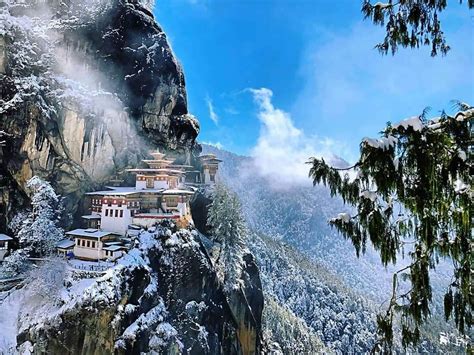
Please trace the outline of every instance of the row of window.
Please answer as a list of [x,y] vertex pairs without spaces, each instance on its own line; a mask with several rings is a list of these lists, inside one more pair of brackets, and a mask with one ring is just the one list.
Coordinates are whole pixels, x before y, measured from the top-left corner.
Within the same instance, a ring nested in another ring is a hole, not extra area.
[[[137,201],[131,201],[127,202],[127,205],[131,207],[137,207],[139,206],[139,202]],[[92,205],[99,206],[97,205],[102,205],[102,200],[98,199],[92,199]],[[104,203],[108,203],[106,204],[110,207],[112,206],[112,202],[110,199],[109,201],[105,200],[104,199]],[[122,207],[122,201],[119,201],[118,203],[118,207]],[[116,200],[113,201],[116,203]]]
[[[121,210],[105,209],[105,216],[108,217],[114,217],[114,213],[115,215],[115,217],[123,217],[123,210]],[[115,214],[114,212],[115,210]]]
[[81,239],[76,239],[76,245],[79,246],[90,248],[96,248],[96,241],[93,241]]

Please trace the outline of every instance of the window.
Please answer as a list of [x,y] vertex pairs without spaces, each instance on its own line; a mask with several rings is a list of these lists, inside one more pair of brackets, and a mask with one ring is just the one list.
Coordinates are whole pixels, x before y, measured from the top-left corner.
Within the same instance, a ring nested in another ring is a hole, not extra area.
[[115,211],[115,217],[118,217],[118,212],[120,211],[116,210]]
[[108,215],[109,210],[107,209],[105,209],[105,216],[109,216]]
[[91,247],[94,248],[96,248],[96,242],[94,241],[91,242]]
[[90,248],[90,241],[87,241],[87,247]]
[[211,182],[215,182],[215,175],[214,174],[210,174],[210,180]]
[[78,239],[76,239],[76,245],[79,246],[80,246],[80,240]]
[[86,245],[85,240],[81,240],[81,243],[83,247],[85,247],[85,243]]
[[178,203],[178,198],[176,197],[167,197],[166,201],[166,205],[169,207],[177,207]]
[[146,183],[146,187],[149,188],[153,188],[154,186],[153,178],[147,178]]
[[120,210],[120,217],[123,217],[123,210]]

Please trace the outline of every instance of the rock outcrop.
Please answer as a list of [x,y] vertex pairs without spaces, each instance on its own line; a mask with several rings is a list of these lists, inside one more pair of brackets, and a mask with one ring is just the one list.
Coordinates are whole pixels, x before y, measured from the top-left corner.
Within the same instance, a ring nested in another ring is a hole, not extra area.
[[21,202],[21,191],[27,179],[37,174],[52,183],[58,193],[66,197],[68,211],[74,212],[83,193],[96,185],[105,184],[110,177],[126,167],[136,165],[149,149],[158,147],[172,154],[181,155],[186,162],[191,162],[199,127],[197,120],[188,113],[184,74],[170,47],[165,34],[153,17],[145,2],[131,0],[45,1],[28,0],[20,2],[0,2],[0,130],[10,134],[3,149],[3,161],[0,171],[18,190],[16,195],[11,193],[6,215]]
[[[20,349],[31,348],[36,353],[61,354],[140,354],[144,353],[179,354],[255,354],[261,353],[261,317],[263,306],[263,296],[258,271],[250,256],[246,257],[247,266],[243,271],[243,287],[232,296],[227,295],[218,279],[215,269],[197,232],[185,230],[176,231],[172,225],[167,227],[159,227],[155,233],[142,232],[136,246],[121,260],[117,266],[95,281],[71,281],[67,288],[58,290],[61,300],[53,302],[56,306],[47,312],[42,308],[30,312],[20,325],[20,333],[17,339]],[[81,290],[80,283],[85,283],[88,287]]]

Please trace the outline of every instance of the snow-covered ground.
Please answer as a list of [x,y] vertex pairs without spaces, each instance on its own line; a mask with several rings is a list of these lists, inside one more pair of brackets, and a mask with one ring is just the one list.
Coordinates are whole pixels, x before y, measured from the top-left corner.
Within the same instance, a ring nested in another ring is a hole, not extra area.
[[69,261],[68,262],[69,266],[72,268],[85,271],[95,271],[104,272],[109,268],[114,266],[114,263],[103,261],[98,262],[92,261],[85,261],[77,259],[73,259]]
[[[84,293],[87,289],[96,284],[97,278],[71,278],[69,271],[74,270],[72,265],[67,265],[64,261],[51,260],[42,264],[37,268],[30,271],[25,280],[25,286],[18,289],[14,288],[8,291],[0,292],[0,355],[21,354],[29,354],[28,346],[17,349],[16,338],[22,327],[22,323],[28,324],[52,317],[61,312],[62,307],[72,303],[78,297]],[[100,263],[108,269],[111,265],[104,265],[107,263]],[[82,262],[74,266],[83,266]],[[65,279],[70,284],[66,287]]]
[[0,293],[0,299],[3,299],[0,304],[0,354],[11,354],[15,352],[18,321],[18,317],[22,303],[24,299],[24,295],[21,289],[19,290],[4,292]]

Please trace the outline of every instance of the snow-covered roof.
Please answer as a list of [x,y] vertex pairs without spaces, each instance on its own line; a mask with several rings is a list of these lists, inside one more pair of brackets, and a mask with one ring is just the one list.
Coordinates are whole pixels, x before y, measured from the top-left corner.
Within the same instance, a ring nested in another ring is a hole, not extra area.
[[87,220],[97,219],[101,219],[101,215],[99,214],[92,214],[90,215],[84,215],[80,217]]
[[74,247],[75,243],[75,242],[69,239],[64,239],[60,241],[59,241],[56,246],[57,248],[66,249],[73,247]]
[[142,161],[146,163],[165,163],[172,164],[173,162],[173,160],[165,159],[151,159],[153,160],[147,159],[143,159]]
[[141,189],[137,189],[134,187],[111,187],[107,186],[110,190],[97,191],[85,193],[88,195],[92,195],[113,196],[124,196],[136,194],[144,192],[153,193],[159,193],[163,192],[163,188],[158,189],[148,188]]
[[145,188],[143,189],[137,190],[138,192],[145,193],[161,193],[165,190],[163,188],[159,189],[155,189]]
[[120,250],[124,247],[122,246],[116,245],[113,245],[105,247],[104,246],[103,250],[114,251]]
[[218,163],[223,161],[219,159],[213,154],[202,154],[204,155],[200,155],[199,158],[202,162],[211,162]]
[[6,241],[13,240],[13,238],[7,235],[3,234],[0,233],[0,241]]
[[121,188],[112,188],[109,190],[95,191],[86,193],[86,195],[93,195],[112,196],[117,196],[122,195],[122,196],[135,194],[140,192],[138,191],[140,190],[136,190],[135,187],[125,187]]
[[129,224],[128,226],[128,230],[135,230],[139,231],[143,228],[141,226],[132,224]]
[[66,235],[79,236],[84,237],[95,238],[99,239],[110,235],[121,235],[119,234],[114,232],[108,231],[104,231],[96,229],[76,229],[66,233]]
[[194,191],[187,190],[173,189],[163,190],[163,194],[186,194],[191,195],[195,193]]
[[130,172],[146,172],[144,173],[151,172],[164,172],[173,173],[182,174],[186,173],[182,170],[173,169],[167,168],[137,168],[133,169],[128,169],[125,171]]
[[119,241],[115,241],[117,242],[107,242],[103,243],[107,246],[116,245],[120,245],[123,243]]

